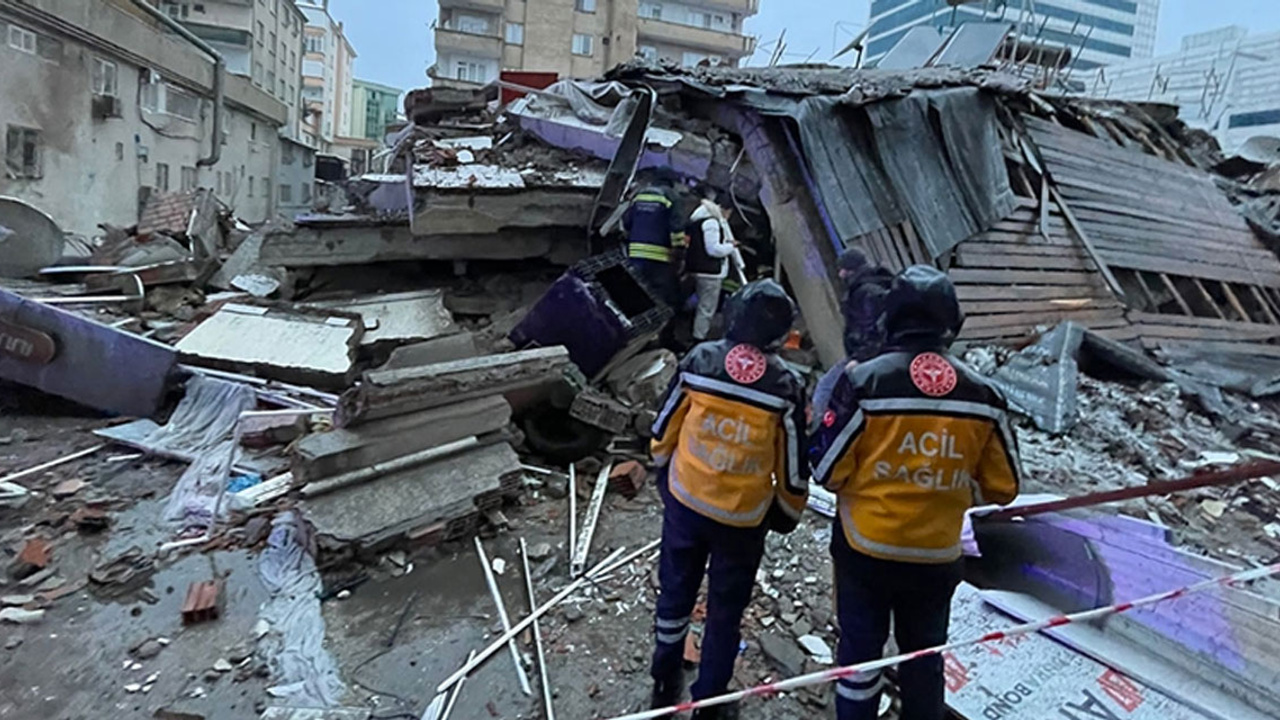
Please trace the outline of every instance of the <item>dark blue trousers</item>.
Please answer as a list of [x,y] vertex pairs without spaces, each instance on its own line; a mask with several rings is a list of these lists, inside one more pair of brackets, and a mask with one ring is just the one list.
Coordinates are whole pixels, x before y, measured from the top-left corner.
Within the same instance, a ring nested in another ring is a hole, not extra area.
[[628,261],[659,299],[678,313],[682,308],[683,301],[677,268],[674,264],[635,258],[630,258]]
[[707,613],[702,637],[699,675],[690,692],[694,700],[725,693],[732,678],[741,638],[740,626],[743,614],[749,603],[757,572],[764,553],[765,527],[745,529],[723,525],[689,509],[670,496],[664,469],[657,480],[665,505],[659,572],[661,592],[657,602],[655,627],[656,647],[650,672],[656,682],[672,682],[680,677],[685,639],[689,632],[692,615],[704,576],[708,577]]
[[[842,666],[880,659],[888,637],[891,614],[899,652],[908,652],[944,644],[947,640],[951,600],[962,574],[961,561],[944,564],[920,564],[881,560],[858,552],[850,547],[837,520],[833,534],[832,549],[837,591],[837,608],[841,632],[837,660]],[[939,655],[904,662],[897,670],[902,707],[901,720],[942,720],[945,716],[943,661]],[[876,720],[884,679],[880,672],[840,680],[837,686],[837,720]]]

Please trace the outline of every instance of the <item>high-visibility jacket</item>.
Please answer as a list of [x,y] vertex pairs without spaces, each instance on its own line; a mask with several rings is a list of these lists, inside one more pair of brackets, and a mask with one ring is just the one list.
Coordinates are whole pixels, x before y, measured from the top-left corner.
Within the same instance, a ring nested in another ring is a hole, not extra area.
[[[723,524],[736,527],[759,527],[775,507],[770,526],[783,531],[793,530],[807,502],[808,484],[802,471],[804,440],[804,387],[802,379],[773,353],[767,353],[748,343],[722,340],[698,344],[682,361],[653,429],[652,453],[657,466],[670,465],[668,480],[671,496],[691,510]],[[782,527],[775,527],[780,514]]]
[[630,206],[624,215],[623,224],[628,236],[628,258],[665,263],[673,263],[673,248],[681,245],[685,238],[683,223],[674,202],[667,191],[660,188],[643,188],[632,200]]
[[946,563],[960,558],[963,515],[973,504],[1008,504],[1018,494],[1020,472],[1016,444],[1002,396],[982,377],[942,350],[894,351],[850,368],[838,381],[827,408],[812,434],[810,454],[815,479],[837,494],[840,523],[850,548],[880,559],[918,563]]

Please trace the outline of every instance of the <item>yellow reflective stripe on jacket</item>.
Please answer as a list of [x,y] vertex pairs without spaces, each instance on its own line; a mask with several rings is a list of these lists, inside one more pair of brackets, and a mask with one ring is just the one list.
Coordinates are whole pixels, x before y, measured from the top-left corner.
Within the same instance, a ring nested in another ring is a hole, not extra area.
[[673,205],[671,200],[661,195],[644,193],[636,196],[633,200],[633,202],[648,202],[661,204],[670,209]]
[[671,233],[671,242],[673,247],[686,247],[689,242],[689,236],[685,231]]
[[637,259],[641,259],[660,262],[671,262],[672,258],[672,253],[670,248],[658,245],[643,243],[631,243],[628,249],[629,257]]

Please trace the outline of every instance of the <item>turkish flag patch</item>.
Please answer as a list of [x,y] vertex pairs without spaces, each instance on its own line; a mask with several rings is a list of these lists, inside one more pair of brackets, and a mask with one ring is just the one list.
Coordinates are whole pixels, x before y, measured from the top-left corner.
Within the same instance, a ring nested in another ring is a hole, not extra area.
[[725,359],[725,370],[732,379],[740,383],[749,385],[757,382],[764,376],[767,368],[767,357],[757,348],[748,344],[739,344],[728,352]]
[[910,376],[913,383],[922,393],[931,397],[942,397],[951,393],[958,384],[958,373],[947,359],[936,353],[924,353],[915,357],[910,366]]

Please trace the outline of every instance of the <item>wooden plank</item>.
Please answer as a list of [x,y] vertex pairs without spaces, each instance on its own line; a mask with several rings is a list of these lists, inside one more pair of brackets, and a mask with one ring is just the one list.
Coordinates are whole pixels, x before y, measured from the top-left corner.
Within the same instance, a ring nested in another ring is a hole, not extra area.
[[1126,186],[1133,189],[1141,188],[1164,193],[1171,197],[1187,199],[1202,199],[1212,203],[1202,208],[1205,213],[1220,213],[1227,200],[1222,196],[1223,206],[1210,199],[1210,193],[1219,193],[1208,176],[1187,179],[1174,177],[1165,172],[1138,169],[1094,157],[1075,156],[1050,148],[1043,151],[1049,171],[1056,182],[1075,185],[1085,188],[1099,189],[1101,182],[1107,179],[1121,177],[1131,180],[1135,185]]
[[[1166,224],[1177,225],[1217,227],[1237,229],[1241,226],[1226,211],[1204,212],[1203,207],[1211,201],[1205,198],[1190,198],[1175,196],[1146,195],[1139,191],[1109,189],[1105,184],[1064,178],[1060,184],[1063,192],[1073,201],[1115,204],[1126,207],[1153,210],[1177,220],[1167,220]],[[1124,182],[1123,178],[1114,178],[1114,182]],[[1151,193],[1159,193],[1159,189],[1151,189]]]
[[[1192,277],[1191,281],[1197,289],[1200,296],[1210,307],[1212,311],[1224,320],[1228,320],[1226,315],[1204,285],[1200,279]],[[1247,315],[1245,319],[1247,322]]]
[[1245,274],[1244,269],[1226,266],[1173,258],[1152,254],[1142,254],[1117,251],[1104,246],[1098,250],[1107,261],[1117,267],[1150,272],[1154,274],[1168,274],[1229,282],[1236,282],[1247,279],[1258,285],[1265,287],[1280,287],[1280,275],[1262,272]]
[[1160,326],[1141,323],[1140,335],[1145,338],[1223,341],[1236,341],[1243,342],[1267,339],[1246,333],[1242,333],[1230,330],[1208,327],[1203,328],[1169,325]]
[[918,236],[911,221],[905,221],[902,226],[904,236],[911,250],[913,257],[918,258],[918,263],[933,265],[934,262],[929,253],[925,248]]
[[1263,292],[1256,286],[1251,285],[1247,286],[1257,302],[1258,302],[1269,319],[1274,324],[1280,324],[1280,319],[1273,310],[1270,302],[1268,302]]
[[1024,122],[1030,131],[1033,139],[1043,152],[1047,148],[1070,153],[1101,157],[1137,169],[1190,177],[1202,176],[1202,172],[1194,168],[1160,159],[1141,152],[1125,149],[1113,143],[1092,138],[1082,133],[1055,125],[1033,116],[1023,115]]
[[1243,354],[1280,359],[1280,346],[1243,342],[1209,341],[1199,341],[1191,343],[1155,338],[1147,338],[1142,341],[1145,348],[1153,350],[1166,350],[1171,352],[1188,351],[1201,353]]
[[1131,228],[1094,221],[1084,221],[1093,238],[1099,243],[1106,242],[1124,251],[1172,254],[1176,257],[1228,265],[1243,263],[1259,266],[1264,269],[1274,270],[1280,266],[1274,255],[1261,246],[1252,244],[1252,237],[1207,232],[1197,237],[1184,236],[1174,232],[1163,232],[1155,228]]
[[1234,331],[1254,337],[1261,338],[1280,337],[1280,327],[1261,323],[1241,322],[1202,317],[1189,317],[1177,315],[1146,313],[1135,311],[1131,311],[1128,316],[1133,322],[1154,325],[1172,325],[1188,327],[1215,328]]
[[1179,293],[1167,275],[1159,272],[1159,276],[1167,289],[1183,311],[1187,316],[1194,316],[1194,314],[1189,306]]
[[1053,233],[1047,240],[1036,232],[1034,226],[1029,226],[1030,230],[1026,232],[992,231],[976,234],[963,242],[976,242],[998,244],[1033,246],[1038,244],[1047,247],[1078,247],[1078,244],[1069,238],[1065,229]]
[[990,300],[962,302],[962,308],[968,317],[1002,313],[1030,313],[1064,311],[1109,309],[1122,308],[1121,304],[1110,298],[1075,298],[1071,299],[1035,300]]
[[1124,299],[1125,295],[1124,290],[1094,246],[1086,231],[1072,213],[1071,209],[1063,199],[1056,186],[1050,186],[1050,192],[1058,207],[1074,232],[1087,251],[1105,280],[1108,286],[1118,298]]
[[1162,226],[1172,225],[1197,230],[1206,227],[1220,227],[1248,231],[1247,224],[1230,222],[1226,224],[1202,222],[1180,216],[1171,216],[1152,210],[1148,203],[1140,206],[1117,203],[1112,201],[1089,200],[1082,197],[1073,201],[1073,208],[1080,219],[1119,216],[1116,222],[1121,225],[1125,221],[1142,221],[1149,224],[1156,223]]
[[994,255],[999,256],[1020,255],[1038,257],[1058,257],[1088,260],[1088,253],[1078,245],[1053,245],[1045,243],[1042,238],[1034,237],[1025,242],[992,242],[968,240],[957,246],[960,255]]
[[1135,340],[1139,337],[1140,329],[1132,324],[1115,328],[1095,330],[1104,337],[1120,342]]
[[1081,272],[1063,272],[1024,270],[993,270],[985,269],[953,268],[949,273],[953,281],[958,284],[1057,285],[1070,286],[1089,285],[1094,274]]
[[1132,275],[1139,286],[1141,292],[1149,304],[1149,309],[1153,312],[1158,312],[1160,308],[1160,304],[1151,290],[1143,276],[1142,272],[1138,271],[1131,271]]
[[1086,325],[1091,322],[1120,321],[1124,319],[1124,309],[1116,308],[1089,310],[1060,310],[1036,313],[1015,312],[1006,314],[984,315],[968,318],[965,324],[966,328],[980,329],[1017,326],[1033,327],[1039,325],[1055,324],[1065,320],[1072,320]]
[[1239,316],[1241,321],[1248,322],[1258,322],[1244,307],[1237,296],[1230,287],[1230,283],[1220,281],[1219,285],[1228,302]]
[[1091,260],[1075,257],[1020,255],[975,254],[966,252],[960,247],[958,255],[962,267],[977,268],[1041,269],[1050,270],[1071,270],[1085,272],[1091,272],[1097,269]]
[[1105,299],[1115,299],[1101,282],[1070,286],[1032,286],[999,284],[995,285],[958,285],[956,289],[960,302],[987,300],[1043,300],[1088,298]]

